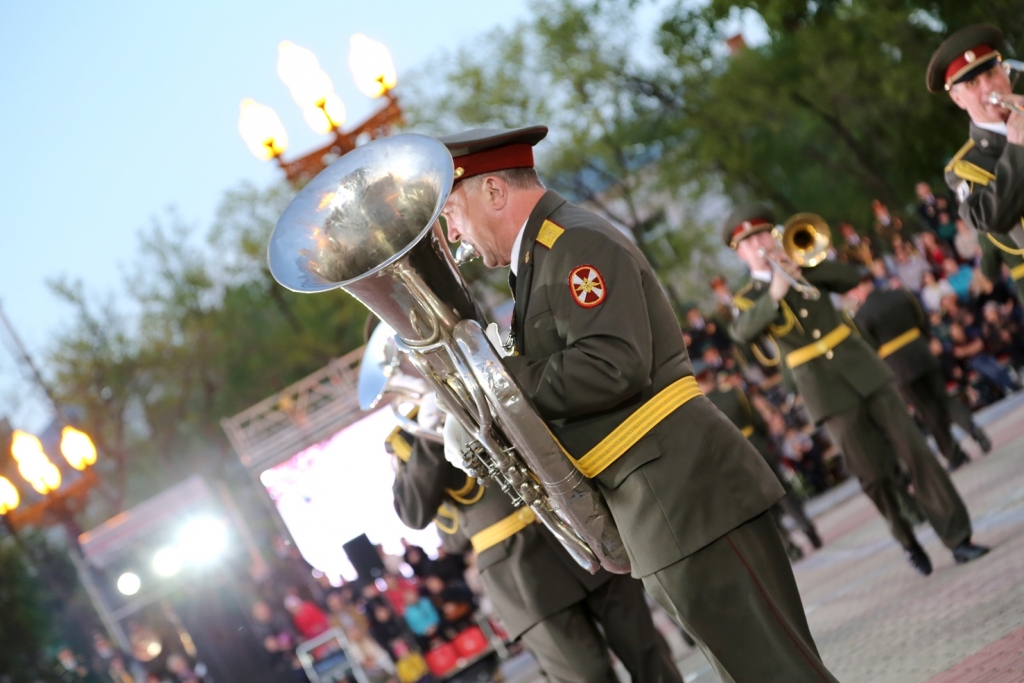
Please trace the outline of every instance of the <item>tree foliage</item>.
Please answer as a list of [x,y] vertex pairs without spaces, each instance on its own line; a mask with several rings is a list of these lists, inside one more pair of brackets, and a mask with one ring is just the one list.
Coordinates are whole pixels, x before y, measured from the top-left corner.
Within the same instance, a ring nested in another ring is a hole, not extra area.
[[[508,31],[497,31],[429,67],[429,83],[412,93],[416,125],[446,131],[484,124],[515,126],[546,122],[554,133],[539,166],[551,185],[579,201],[587,202],[636,234],[643,246],[645,225],[654,216],[656,232],[674,238],[672,255],[691,281],[695,265],[717,270],[715,234],[727,207],[720,203],[694,211],[693,198],[724,195],[733,200],[761,199],[773,202],[781,212],[814,211],[831,220],[848,219],[866,228],[873,198],[898,208],[913,200],[913,183],[925,179],[941,187],[941,168],[966,137],[966,116],[944,96],[929,95],[923,82],[929,56],[949,32],[970,23],[991,22],[1002,27],[1011,45],[1024,42],[1024,15],[1014,0],[970,4],[951,0],[713,0],[709,2],[621,0],[561,0],[534,5],[533,17]],[[755,43],[733,53],[726,41],[742,29]],[[680,200],[691,210],[658,222],[657,217]],[[669,282],[679,270],[653,257]],[[646,27],[635,18],[654,14],[659,20]]]
[[244,409],[361,344],[365,309],[343,292],[329,292],[315,296],[299,295],[285,290],[272,279],[266,264],[265,249],[276,220],[292,195],[284,186],[261,190],[245,185],[226,193],[215,222],[203,241],[172,210],[140,233],[139,257],[126,279],[132,306],[119,307],[112,302],[97,304],[82,296],[79,283],[56,281],[52,288],[75,310],[75,324],[54,343],[49,359],[60,401],[83,409],[86,429],[96,437],[106,503],[93,511],[99,520],[196,472],[228,477],[237,463],[220,426],[220,420]]

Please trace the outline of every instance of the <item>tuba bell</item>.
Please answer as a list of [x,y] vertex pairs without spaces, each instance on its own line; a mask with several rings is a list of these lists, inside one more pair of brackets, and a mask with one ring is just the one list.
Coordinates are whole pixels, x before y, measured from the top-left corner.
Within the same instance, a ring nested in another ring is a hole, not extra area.
[[[311,293],[341,288],[360,301],[394,331],[395,346],[436,393],[448,412],[447,419],[456,419],[472,439],[464,451],[468,472],[481,480],[494,479],[517,505],[528,505],[582,567],[594,573],[600,566],[614,573],[629,573],[630,567],[624,546],[604,500],[594,485],[575,468],[507,370],[483,332],[482,319],[450,251],[438,218],[453,186],[454,164],[446,147],[433,138],[411,133],[371,141],[342,156],[309,182],[290,203],[278,221],[267,249],[272,277],[291,291]],[[387,368],[395,362],[381,357]],[[378,386],[381,397],[387,388]]]

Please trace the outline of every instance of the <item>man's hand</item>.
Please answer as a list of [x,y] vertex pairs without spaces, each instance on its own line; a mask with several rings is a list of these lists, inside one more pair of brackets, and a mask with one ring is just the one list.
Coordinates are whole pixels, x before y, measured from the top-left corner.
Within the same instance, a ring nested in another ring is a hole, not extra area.
[[[1024,146],[1024,116],[1016,112],[1012,112],[1007,122],[1007,141],[1012,144]],[[1011,94],[1009,95],[1004,95],[1003,98],[1016,104],[1020,107],[1024,109],[1024,96]]]
[[469,435],[453,415],[448,415],[445,421],[444,430],[444,449],[445,459],[452,465],[461,470],[465,471],[463,454],[471,440]]
[[[773,275],[769,290],[769,295],[773,301],[778,302],[782,300],[791,288],[791,282],[777,269],[773,269]],[[794,279],[798,279],[802,277],[801,271],[797,265],[784,256],[778,258],[778,263],[784,271]]]

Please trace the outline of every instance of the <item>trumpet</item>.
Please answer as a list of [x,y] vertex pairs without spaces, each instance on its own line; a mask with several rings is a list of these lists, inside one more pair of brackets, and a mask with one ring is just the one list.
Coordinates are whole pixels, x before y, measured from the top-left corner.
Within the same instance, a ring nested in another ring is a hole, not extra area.
[[997,105],[1009,110],[1019,115],[1024,116],[1024,107],[1010,100],[1005,94],[997,92],[991,92],[987,99],[990,104]]
[[815,300],[820,299],[820,291],[803,277],[795,277],[788,273],[782,265],[779,250],[783,253],[786,259],[801,267],[814,267],[824,261],[831,243],[830,230],[826,222],[819,215],[811,213],[798,213],[787,220],[782,231],[773,228],[772,234],[778,245],[774,250],[759,250],[762,257],[766,259],[772,268],[790,283],[791,287],[808,299]]

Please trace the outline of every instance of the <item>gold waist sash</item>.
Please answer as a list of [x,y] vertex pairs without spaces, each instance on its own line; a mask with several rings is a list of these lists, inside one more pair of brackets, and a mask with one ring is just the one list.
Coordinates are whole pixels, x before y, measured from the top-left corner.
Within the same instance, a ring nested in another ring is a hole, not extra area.
[[815,342],[794,350],[786,355],[786,363],[790,368],[794,368],[818,357],[824,355],[850,336],[852,332],[851,328],[845,324],[841,324]]
[[887,357],[917,339],[921,338],[921,331],[917,328],[912,328],[883,344],[879,347],[878,354],[883,359]]
[[501,520],[472,535],[471,542],[474,551],[479,553],[503,541],[517,533],[536,521],[536,515],[531,507],[523,507]]
[[626,452],[666,417],[691,399],[702,394],[697,382],[693,375],[679,379],[662,390],[639,408],[581,458],[575,459],[566,451],[567,455],[577,469],[589,478],[596,477]]

